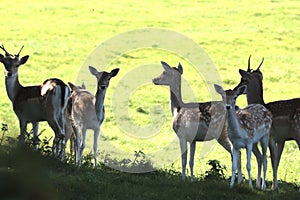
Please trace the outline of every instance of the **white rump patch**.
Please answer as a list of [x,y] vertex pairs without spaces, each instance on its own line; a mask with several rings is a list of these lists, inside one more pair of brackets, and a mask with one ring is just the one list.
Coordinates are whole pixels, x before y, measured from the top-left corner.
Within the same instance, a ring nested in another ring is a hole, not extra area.
[[41,96],[45,96],[47,92],[53,90],[55,88],[56,84],[56,83],[50,80],[47,81],[47,82],[41,85]]

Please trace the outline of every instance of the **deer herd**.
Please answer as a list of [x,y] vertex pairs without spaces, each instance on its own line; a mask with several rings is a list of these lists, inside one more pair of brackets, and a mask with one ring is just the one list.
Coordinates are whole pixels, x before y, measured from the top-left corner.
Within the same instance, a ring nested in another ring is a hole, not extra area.
[[[300,98],[265,103],[263,97],[263,75],[260,70],[263,60],[256,70],[251,69],[249,56],[247,71],[240,69],[241,81],[234,89],[224,90],[221,86],[214,84],[215,91],[222,96],[222,101],[184,103],[181,94],[181,77],[183,73],[183,68],[181,64],[176,67],[171,67],[165,62],[161,62],[163,69],[163,73],[151,81],[156,85],[164,85],[170,87],[170,98],[171,112],[173,119],[173,129],[178,137],[181,151],[182,171],[182,179],[186,179],[186,171],[188,144],[189,142],[190,156],[189,163],[191,180],[194,180],[194,157],[197,141],[207,141],[216,139],[231,155],[232,165],[232,172],[230,187],[234,186],[236,169],[238,172],[238,183],[242,182],[241,161],[240,148],[246,148],[247,161],[246,166],[250,186],[252,187],[250,158],[253,151],[257,161],[258,170],[256,182],[256,187],[265,190],[266,186],[267,156],[267,148],[269,147],[273,173],[273,182],[272,189],[278,189],[277,173],[282,152],[286,141],[295,140],[300,150]],[[65,155],[65,144],[70,139],[70,152],[75,151],[76,164],[80,166],[85,143],[87,129],[92,129],[94,133],[93,151],[94,155],[94,166],[97,166],[98,139],[101,125],[105,116],[104,101],[106,92],[111,78],[115,77],[119,71],[118,67],[110,72],[99,71],[90,65],[89,70],[91,75],[95,76],[97,83],[97,90],[95,95],[91,94],[84,86],[77,86],[69,82],[67,86],[61,79],[53,78],[45,80],[41,85],[31,86],[22,86],[18,78],[18,68],[27,62],[29,55],[20,57],[23,46],[16,55],[10,54],[2,44],[0,48],[4,51],[5,55],[0,54],[0,62],[4,64],[6,89],[8,97],[12,103],[14,111],[19,121],[20,131],[20,140],[24,142],[27,131],[27,124],[31,122],[34,137],[38,137],[39,121],[47,121],[55,135],[52,148],[54,155],[63,159]],[[244,108],[236,107],[236,100],[241,94],[246,94],[248,106]],[[261,170],[263,166],[263,176],[261,179]],[[257,147],[260,142],[262,151]]]

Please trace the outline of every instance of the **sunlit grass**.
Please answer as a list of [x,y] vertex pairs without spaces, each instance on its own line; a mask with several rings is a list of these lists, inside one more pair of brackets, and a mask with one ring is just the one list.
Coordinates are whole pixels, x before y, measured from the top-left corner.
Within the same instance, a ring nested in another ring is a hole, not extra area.
[[[282,99],[299,97],[300,91],[300,60],[299,56],[300,36],[300,18],[299,14],[300,6],[297,1],[208,1],[204,2],[200,1],[187,2],[175,0],[161,1],[103,1],[99,2],[71,1],[34,1],[8,1],[0,4],[0,11],[2,18],[0,22],[0,43],[4,43],[7,50],[13,53],[18,51],[25,44],[22,55],[30,55],[28,62],[19,69],[20,81],[23,85],[39,84],[48,77],[57,77],[67,81],[80,83],[84,80],[79,72],[85,61],[88,55],[102,42],[114,36],[132,29],[150,27],[169,29],[180,33],[192,39],[203,48],[216,65],[226,88],[234,87],[240,80],[238,68],[246,69],[248,56],[252,54],[252,65],[254,69],[265,56],[265,61],[261,69],[264,74],[264,96],[266,102]],[[160,61],[163,60],[175,67],[180,61],[184,69],[183,79],[184,81],[182,94],[185,102],[194,101],[208,101],[212,100],[206,84],[201,76],[195,70],[191,63],[176,55],[164,51],[143,49],[139,51],[129,52],[124,56],[113,61],[110,66],[94,66],[98,68],[106,67],[110,69],[117,67],[121,69],[119,75],[112,80],[106,96],[106,120],[101,128],[103,136],[100,140],[99,150],[106,150],[104,139],[126,154],[132,154],[133,151],[142,149],[158,166],[162,159],[170,164],[175,161],[176,169],[180,170],[179,154],[176,160],[166,158],[166,154],[156,152],[163,148],[169,148],[171,152],[179,153],[179,145],[171,124],[171,113],[169,109],[169,90],[165,87],[152,85],[151,79],[161,73]],[[163,125],[156,133],[139,140],[139,133],[133,130],[134,136],[125,132],[117,121],[112,109],[118,109],[118,105],[114,104],[113,95],[116,88],[127,89],[126,84],[122,80],[135,69],[145,64],[149,64],[148,74],[152,71],[154,76],[149,78],[149,82],[139,87],[127,95],[129,102],[124,101],[128,107],[128,113],[123,120],[132,123],[133,127],[145,126],[158,123],[152,121],[151,114],[158,114]],[[293,142],[287,142],[279,169],[279,179],[300,184],[300,178],[299,151]],[[195,175],[201,175],[207,168],[207,159],[218,159],[230,169],[231,162],[229,154],[217,144],[214,149],[204,156],[200,158],[202,144],[198,144],[195,162]],[[13,112],[11,103],[7,97],[3,79],[0,83],[0,121],[9,125],[9,134],[15,134],[19,130],[16,116]],[[53,135],[52,131],[46,123],[42,123],[40,129],[47,129],[44,134]],[[87,69],[85,78],[95,84],[94,77],[89,75]],[[252,166],[253,177],[256,177],[255,160],[253,157]],[[272,180],[271,165],[269,164],[267,180]],[[91,149],[92,137],[88,137],[87,150]],[[244,97],[239,100],[239,105],[246,106]],[[94,93],[96,87],[91,85],[87,88]],[[168,147],[169,142],[175,140],[174,144]],[[192,93],[187,85],[192,88]],[[230,170],[226,173],[229,177]]]

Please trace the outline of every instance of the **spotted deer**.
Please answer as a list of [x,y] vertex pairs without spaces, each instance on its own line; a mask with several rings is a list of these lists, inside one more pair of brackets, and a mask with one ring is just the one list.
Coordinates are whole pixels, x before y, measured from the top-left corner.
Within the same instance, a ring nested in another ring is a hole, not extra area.
[[[181,150],[182,172],[182,179],[185,179],[186,175],[187,153],[187,143],[190,142],[190,159],[189,163],[191,176],[192,181],[194,178],[193,168],[194,166],[194,157],[197,141],[209,141],[215,139],[231,154],[232,146],[227,134],[227,129],[224,125],[225,115],[225,110],[221,101],[217,101],[198,103],[185,103],[182,101],[181,90],[181,76],[183,73],[183,69],[180,63],[176,69],[176,67],[172,68],[167,63],[162,61],[161,63],[164,70],[162,74],[151,81],[156,85],[165,85],[170,87],[170,97],[171,111],[173,118],[173,129],[178,136]],[[242,181],[241,169],[239,164],[238,183]]]
[[18,70],[20,66],[26,63],[29,57],[28,55],[21,58],[19,56],[23,47],[21,49],[15,56],[7,52],[2,44],[1,49],[5,52],[5,56],[0,53],[0,62],[3,63],[5,70],[5,82],[7,94],[13,105],[13,109],[19,120],[20,132],[20,136],[21,140],[24,140],[27,129],[27,124],[32,122],[34,138],[38,136],[39,121],[47,121],[49,125],[53,130],[55,134],[55,138],[53,144],[53,149],[56,155],[60,155],[64,156],[64,134],[65,136],[64,127],[64,111],[66,107],[68,97],[70,92],[68,87],[62,80],[54,78],[45,80],[42,85],[32,86],[22,86],[18,78]]
[[248,104],[253,104],[255,103],[264,105],[273,115],[273,121],[270,134],[269,148],[271,157],[271,161],[273,170],[273,181],[272,188],[277,191],[278,187],[277,173],[280,160],[284,147],[286,141],[291,140],[295,140],[300,150],[300,98],[296,98],[287,100],[282,100],[266,103],[264,102],[263,93],[263,73],[259,70],[264,60],[263,58],[256,70],[252,70],[250,66],[250,62],[251,56],[249,56],[248,62],[248,66],[246,71],[240,69],[239,72],[241,76],[241,80],[234,90],[239,87],[243,85],[247,85],[247,90],[244,92],[247,96],[247,100]]
[[232,173],[230,187],[234,187],[235,174],[237,167],[238,156],[240,148],[246,148],[247,156],[247,162],[246,167],[248,172],[249,182],[250,187],[252,187],[251,172],[251,156],[253,145],[259,142],[261,143],[263,158],[263,176],[261,188],[262,190],[266,190],[266,183],[267,159],[266,150],[267,152],[270,131],[272,122],[272,116],[271,112],[266,109],[263,105],[259,104],[251,104],[244,108],[237,111],[235,109],[236,104],[236,100],[239,95],[243,94],[247,87],[243,85],[235,90],[225,90],[220,86],[215,84],[214,86],[217,93],[221,94],[222,98],[226,105],[226,115],[228,126],[227,126],[229,138],[233,146]]
[[82,154],[85,147],[86,130],[91,128],[94,132],[94,142],[93,146],[94,160],[94,167],[98,166],[97,165],[97,156],[98,142],[98,138],[100,131],[100,127],[105,117],[104,102],[105,95],[111,78],[116,76],[119,72],[119,68],[114,69],[110,72],[103,71],[99,72],[94,67],[90,66],[89,69],[90,73],[97,78],[97,90],[95,96],[88,91],[84,89],[76,89],[71,83],[70,86],[73,91],[70,97],[71,108],[69,121],[71,120],[72,125],[75,129],[76,139],[76,161],[77,165],[81,165],[82,158]]

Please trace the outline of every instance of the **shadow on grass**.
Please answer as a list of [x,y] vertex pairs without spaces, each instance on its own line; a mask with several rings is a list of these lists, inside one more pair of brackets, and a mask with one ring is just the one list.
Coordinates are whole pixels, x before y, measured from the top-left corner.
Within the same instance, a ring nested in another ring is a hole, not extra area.
[[[145,173],[136,174],[123,172],[110,168],[103,164],[100,164],[97,169],[93,169],[90,163],[92,159],[87,157],[84,161],[83,167],[77,167],[73,164],[66,162],[59,161],[58,159],[34,150],[28,146],[10,143],[0,146],[0,199],[140,199],[227,199],[252,199],[256,198],[263,199],[298,199],[300,194],[294,184],[283,182],[280,183],[280,191],[274,192],[269,190],[265,191],[261,191],[249,188],[247,182],[240,185],[236,185],[233,189],[229,189],[229,182],[222,174],[222,169],[221,165],[216,165],[220,171],[211,170],[216,176],[206,174],[192,182],[188,180],[182,181],[181,174],[172,168]],[[145,164],[149,167],[150,163],[146,162],[144,155],[140,152],[135,152],[141,160],[128,161],[134,167]],[[107,158],[106,162],[113,162],[117,165],[117,160],[111,160]],[[128,163],[126,167],[131,167]],[[216,160],[212,163],[216,164]]]

